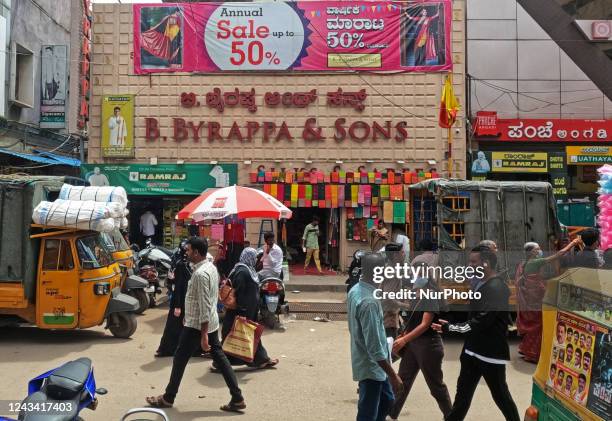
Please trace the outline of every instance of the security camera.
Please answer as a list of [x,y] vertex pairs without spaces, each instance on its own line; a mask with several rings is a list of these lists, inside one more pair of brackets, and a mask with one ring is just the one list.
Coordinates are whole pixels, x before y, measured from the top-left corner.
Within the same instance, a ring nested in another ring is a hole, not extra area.
[[455,134],[460,134],[460,132],[461,132],[459,128],[456,128],[455,130]]

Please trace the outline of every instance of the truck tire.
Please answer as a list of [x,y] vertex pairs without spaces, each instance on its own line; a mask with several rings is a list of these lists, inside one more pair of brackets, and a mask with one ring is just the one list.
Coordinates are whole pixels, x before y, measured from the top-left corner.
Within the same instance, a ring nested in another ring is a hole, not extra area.
[[126,339],[131,337],[136,330],[137,326],[137,320],[135,314],[132,312],[122,312],[118,313],[114,313],[108,317],[111,317],[111,322],[109,325],[109,329],[113,335],[118,338]]
[[142,289],[136,289],[128,291],[128,295],[132,296],[132,297],[137,299],[139,303],[139,308],[133,313],[141,314],[149,307],[150,303],[150,299],[148,294]]

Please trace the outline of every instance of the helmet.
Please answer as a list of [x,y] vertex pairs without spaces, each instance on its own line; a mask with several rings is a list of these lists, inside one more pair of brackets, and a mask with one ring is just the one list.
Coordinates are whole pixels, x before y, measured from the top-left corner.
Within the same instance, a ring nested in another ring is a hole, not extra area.
[[366,255],[366,251],[364,250],[358,250],[354,252],[353,257],[354,260],[357,266],[361,266],[361,259]]

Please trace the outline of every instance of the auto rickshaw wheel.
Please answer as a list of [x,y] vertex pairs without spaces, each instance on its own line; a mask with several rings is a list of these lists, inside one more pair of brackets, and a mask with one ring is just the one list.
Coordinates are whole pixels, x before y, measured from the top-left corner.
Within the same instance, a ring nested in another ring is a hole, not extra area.
[[121,312],[119,313],[115,313],[110,315],[111,320],[109,324],[109,329],[113,335],[118,338],[126,339],[131,337],[136,330],[137,326],[137,322],[136,315],[132,312]]
[[150,298],[148,294],[142,289],[137,289],[128,291],[128,295],[132,296],[132,297],[137,299],[139,303],[139,307],[134,313],[138,314],[142,314],[145,310],[149,308],[150,302]]

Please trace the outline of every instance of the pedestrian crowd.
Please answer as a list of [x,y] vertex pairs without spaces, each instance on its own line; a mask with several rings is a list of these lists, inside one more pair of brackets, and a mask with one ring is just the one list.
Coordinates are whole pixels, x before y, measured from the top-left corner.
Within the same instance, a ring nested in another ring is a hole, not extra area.
[[[510,291],[504,271],[498,268],[498,247],[493,240],[484,240],[469,253],[469,266],[482,269],[482,276],[474,276],[470,281],[470,288],[480,293],[480,299],[471,300],[466,323],[452,323],[439,317],[448,310],[443,299],[413,299],[406,303],[394,300],[379,300],[374,297],[374,290],[379,288],[397,291],[404,286],[401,279],[384,279],[382,286],[374,282],[375,268],[386,265],[393,265],[406,259],[401,244],[387,242],[382,253],[377,248],[361,257],[362,271],[360,281],[350,288],[347,305],[349,324],[353,380],[357,382],[359,395],[357,421],[372,421],[397,420],[418,374],[422,373],[432,396],[436,401],[445,421],[465,420],[480,378],[484,379],[494,401],[506,420],[517,421],[521,418],[506,381],[506,367],[511,358],[508,340],[508,329],[512,322],[509,305]],[[518,311],[517,326],[521,341],[518,350],[525,361],[537,363],[539,357],[542,335],[542,303],[546,289],[546,280],[559,273],[559,267],[582,267],[593,268],[612,267],[612,249],[602,255],[597,251],[599,244],[599,232],[595,229],[586,229],[578,237],[550,256],[545,256],[538,243],[529,242],[524,245],[524,258],[516,269],[516,284]],[[444,356],[443,335],[451,332],[462,335],[465,339],[460,358],[460,372],[457,382],[455,397],[452,401],[443,377],[442,363]],[[437,266],[438,256],[431,241],[423,240],[419,246],[422,252],[412,260],[411,265]],[[412,289],[440,290],[434,278],[418,278],[411,281]],[[392,364],[396,358],[401,358],[398,371],[394,371]],[[582,249],[574,255],[575,248]]]

